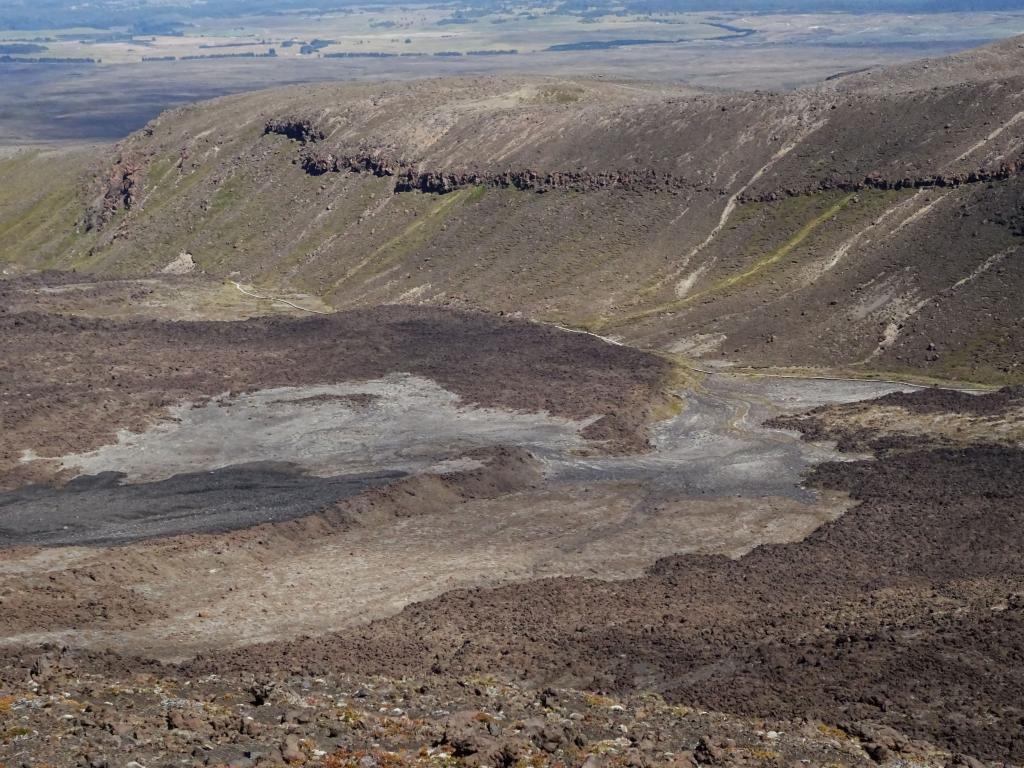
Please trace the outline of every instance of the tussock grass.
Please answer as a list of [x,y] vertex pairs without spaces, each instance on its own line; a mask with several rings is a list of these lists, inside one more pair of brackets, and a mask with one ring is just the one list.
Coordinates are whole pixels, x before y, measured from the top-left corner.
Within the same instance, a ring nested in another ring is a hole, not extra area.
[[650,308],[609,319],[594,321],[589,324],[599,329],[620,326],[659,315],[683,309],[698,301],[729,290],[752,280],[771,268],[790,255],[827,222],[831,221],[840,213],[857,197],[856,193],[849,193],[805,224],[782,244],[741,271],[719,279],[707,287],[681,298],[659,304]]

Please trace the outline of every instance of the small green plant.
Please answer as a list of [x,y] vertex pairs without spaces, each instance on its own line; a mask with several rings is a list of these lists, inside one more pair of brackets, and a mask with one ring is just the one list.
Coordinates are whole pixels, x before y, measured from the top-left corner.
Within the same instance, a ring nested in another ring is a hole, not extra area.
[[609,697],[594,693],[585,693],[584,699],[588,706],[595,708],[607,708],[613,706],[616,702]]
[[849,737],[846,732],[835,726],[823,723],[822,723],[817,726],[818,731],[822,734],[829,737],[840,740],[847,740]]
[[3,732],[2,736],[0,738],[3,742],[8,743],[17,739],[18,738],[27,736],[33,733],[32,729],[21,726],[10,728]]

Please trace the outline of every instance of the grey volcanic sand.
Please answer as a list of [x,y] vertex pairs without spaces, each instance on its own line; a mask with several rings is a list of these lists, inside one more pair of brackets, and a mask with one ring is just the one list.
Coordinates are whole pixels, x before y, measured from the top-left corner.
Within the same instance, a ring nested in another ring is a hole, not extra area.
[[398,374],[376,380],[319,386],[268,389],[233,397],[226,395],[201,406],[183,405],[171,409],[171,419],[140,434],[121,432],[118,443],[87,453],[64,456],[62,465],[88,475],[112,470],[125,473],[130,482],[161,480],[179,473],[200,471],[259,461],[292,462],[319,476],[392,470],[405,472],[458,470],[475,465],[460,459],[473,450],[500,444],[520,445],[537,452],[566,453],[584,448],[587,442],[577,433],[594,419],[579,421],[494,408],[464,406],[457,395],[422,377]]
[[912,391],[918,388],[879,382],[750,377],[721,373],[709,376],[699,391],[679,393],[686,405],[680,416],[654,426],[650,432],[654,450],[644,454],[590,458],[560,457],[550,462],[552,478],[565,482],[596,481],[641,481],[663,494],[711,499],[730,497],[787,497],[811,503],[816,494],[802,487],[802,478],[815,463],[845,458],[827,445],[804,443],[792,433],[764,428],[761,424],[776,415],[802,411],[825,404],[852,402],[876,397],[895,391]]
[[590,422],[464,406],[456,395],[423,378],[397,374],[381,380],[314,387],[269,389],[249,394],[216,398],[202,405],[179,405],[170,410],[169,419],[142,433],[121,432],[118,443],[61,459],[63,467],[83,473],[64,489],[36,487],[0,494],[0,546],[92,545],[118,543],[176,534],[218,532],[306,516],[365,489],[414,472],[471,469],[480,464],[465,454],[497,444],[523,445],[535,452],[563,454],[586,447],[578,432]]
[[864,399],[900,388],[888,384],[745,378],[719,373],[708,378],[700,392],[683,393],[686,405],[681,415],[652,428],[653,452],[624,456],[597,455],[578,432],[590,422],[463,405],[457,396],[424,378],[397,374],[379,380],[313,387],[272,389],[171,408],[169,419],[140,434],[123,432],[116,444],[62,458],[63,466],[83,473],[65,489],[29,488],[0,495],[0,545],[89,545],[119,543],[175,534],[223,531],[306,516],[370,487],[410,473],[473,468],[479,463],[466,455],[478,449],[501,444],[524,446],[542,461],[552,488],[587,483],[642,482],[650,488],[651,498],[789,498],[810,504],[816,496],[800,484],[810,465],[838,457],[830,448],[801,442],[795,435],[759,426],[768,417],[825,403]]

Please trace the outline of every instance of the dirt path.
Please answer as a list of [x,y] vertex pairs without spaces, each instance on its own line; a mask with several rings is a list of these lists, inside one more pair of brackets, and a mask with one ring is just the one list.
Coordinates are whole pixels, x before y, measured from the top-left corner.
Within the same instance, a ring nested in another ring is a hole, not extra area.
[[315,314],[326,315],[332,314],[332,310],[324,311],[301,306],[283,298],[259,295],[244,288],[236,281],[232,280],[231,282],[241,294],[260,300],[268,300],[274,302],[281,303],[298,310]]

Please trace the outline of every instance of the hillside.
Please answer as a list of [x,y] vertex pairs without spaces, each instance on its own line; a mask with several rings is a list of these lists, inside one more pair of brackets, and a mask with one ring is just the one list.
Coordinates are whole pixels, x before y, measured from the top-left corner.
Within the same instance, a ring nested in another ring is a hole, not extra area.
[[1024,414],[1021,250],[1024,245],[1024,42],[1012,41],[939,61],[845,74],[803,91],[739,93],[588,79],[515,77],[310,86],[233,96],[167,112],[116,146],[35,149],[0,156],[0,766],[187,766],[248,768],[697,768],[701,766],[990,768],[1024,764]]
[[1012,40],[945,60],[838,78],[813,89],[788,94],[719,92],[588,79],[505,78],[308,86],[234,96],[168,112],[111,150],[24,152],[0,160],[0,223],[8,233],[0,257],[18,268],[62,268],[113,276],[157,273],[185,252],[205,274],[250,283],[266,292],[303,290],[340,309],[396,303],[473,307],[584,328],[662,350],[747,364],[889,371],[998,383],[1021,381],[1021,209],[1024,120],[1024,42]]

